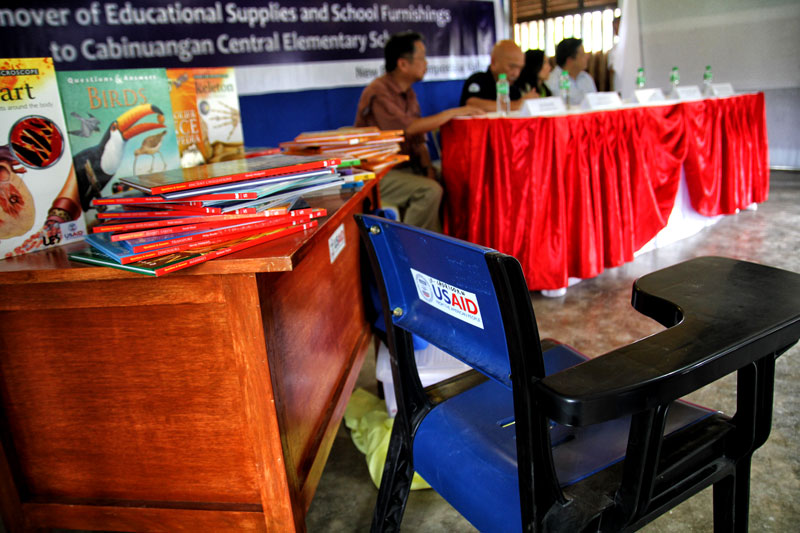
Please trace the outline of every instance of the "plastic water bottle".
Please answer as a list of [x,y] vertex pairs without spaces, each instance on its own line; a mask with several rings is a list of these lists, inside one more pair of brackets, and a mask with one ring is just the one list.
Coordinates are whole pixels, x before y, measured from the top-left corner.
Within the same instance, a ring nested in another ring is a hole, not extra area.
[[670,81],[671,87],[670,94],[673,98],[677,98],[677,86],[679,85],[680,79],[679,71],[677,66],[673,66],[670,76]]
[[560,91],[560,95],[564,103],[565,107],[569,107],[569,96],[571,84],[569,74],[566,70],[562,70],[560,77],[559,87]]
[[498,79],[496,83],[496,91],[497,113],[501,116],[507,116],[510,112],[510,86],[506,74],[502,73],[498,75]]
[[644,69],[640,67],[637,71],[636,83],[636,87],[637,89],[641,89],[645,88],[646,80],[644,72]]
[[703,92],[704,96],[713,96],[712,86],[713,76],[712,70],[710,65],[706,65],[703,77]]

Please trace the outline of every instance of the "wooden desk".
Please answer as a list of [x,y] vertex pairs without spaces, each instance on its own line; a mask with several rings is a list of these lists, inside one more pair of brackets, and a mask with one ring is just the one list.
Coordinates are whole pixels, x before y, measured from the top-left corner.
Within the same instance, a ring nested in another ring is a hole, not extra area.
[[[2,427],[2,456],[0,460],[0,510],[7,531],[59,528],[141,531],[305,531],[304,517],[314,493],[371,336],[362,305],[358,233],[352,214],[373,208],[378,190],[373,180],[361,190],[312,199],[311,205],[328,208],[329,215],[318,228],[156,279],[114,269],[95,267],[67,261],[67,247],[0,261],[0,423]],[[339,226],[344,226],[345,248],[332,263],[328,241]]]

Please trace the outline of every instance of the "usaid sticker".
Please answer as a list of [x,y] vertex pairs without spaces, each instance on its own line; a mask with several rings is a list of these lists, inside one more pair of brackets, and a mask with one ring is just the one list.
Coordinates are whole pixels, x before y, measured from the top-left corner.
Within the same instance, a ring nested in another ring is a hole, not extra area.
[[479,93],[481,89],[479,84],[477,83],[473,83],[469,85],[468,90],[469,93]]
[[479,306],[475,294],[458,288],[410,268],[415,284],[419,298],[424,302],[458,319],[483,329],[483,324]]
[[338,256],[345,247],[346,244],[345,239],[345,232],[344,225],[342,224],[333,232],[328,241],[330,258],[330,262],[332,265]]

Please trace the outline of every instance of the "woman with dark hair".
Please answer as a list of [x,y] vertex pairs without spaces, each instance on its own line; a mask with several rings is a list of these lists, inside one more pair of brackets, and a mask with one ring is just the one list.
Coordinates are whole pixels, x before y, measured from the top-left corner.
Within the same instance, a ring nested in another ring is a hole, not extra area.
[[551,71],[551,67],[542,50],[529,50],[525,52],[525,65],[515,83],[524,96],[533,90],[539,96],[546,97],[553,96],[550,90],[543,82],[548,78]]

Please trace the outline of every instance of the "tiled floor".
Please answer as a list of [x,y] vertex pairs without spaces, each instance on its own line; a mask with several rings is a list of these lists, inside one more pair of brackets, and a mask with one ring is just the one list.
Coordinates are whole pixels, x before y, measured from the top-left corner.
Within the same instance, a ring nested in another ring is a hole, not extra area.
[[[638,257],[634,262],[605,272],[596,278],[574,285],[563,298],[547,299],[534,292],[532,299],[542,337],[552,337],[568,343],[587,355],[595,356],[662,329],[658,324],[636,313],[630,306],[630,289],[634,279],[648,272],[700,255],[720,255],[753,261],[800,272],[800,173],[776,172],[772,173],[770,198],[755,211],[746,211],[723,219],[715,225],[690,238]],[[796,346],[777,361],[773,426],[769,440],[754,456],[752,466],[750,532],[795,532],[800,521],[800,346]],[[354,447],[345,428],[340,430],[307,518],[309,532],[362,532],[368,530],[377,492],[368,475],[364,458]],[[475,530],[432,490],[411,492],[404,517],[403,530],[413,532],[466,532]],[[699,532],[712,531],[710,489],[696,495],[642,530],[648,532]],[[729,412],[734,412],[735,380],[729,379],[696,393],[692,400]],[[374,388],[374,360],[368,355],[358,383],[368,389]]]

